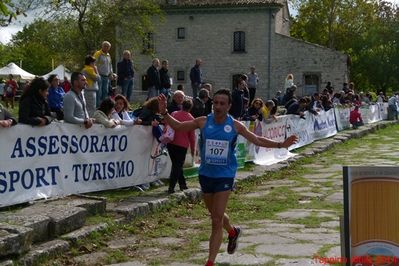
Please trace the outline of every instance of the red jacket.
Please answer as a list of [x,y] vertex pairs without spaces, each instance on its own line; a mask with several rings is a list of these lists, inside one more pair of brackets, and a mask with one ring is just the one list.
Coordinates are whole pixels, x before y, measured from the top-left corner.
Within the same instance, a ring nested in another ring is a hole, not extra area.
[[350,123],[353,124],[359,122],[363,121],[362,120],[361,115],[359,111],[360,110],[355,109],[350,112]]

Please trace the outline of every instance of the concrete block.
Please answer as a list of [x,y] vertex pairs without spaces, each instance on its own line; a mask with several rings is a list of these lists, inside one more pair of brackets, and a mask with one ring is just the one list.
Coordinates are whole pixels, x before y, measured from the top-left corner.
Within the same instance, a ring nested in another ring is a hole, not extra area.
[[99,232],[104,230],[108,228],[110,226],[106,223],[100,223],[100,224],[85,226],[79,229],[64,235],[61,238],[75,244],[80,240],[81,240],[87,237],[92,233],[95,232]]
[[110,206],[107,206],[107,210],[113,212],[119,213],[123,215],[129,220],[142,216],[150,212],[150,207],[148,203],[140,202],[133,202],[130,200],[126,200]]
[[31,247],[33,236],[33,229],[31,228],[8,224],[0,223],[0,259],[10,255],[18,255],[28,251]]
[[192,188],[183,191],[187,198],[189,202],[194,203],[199,202],[202,198],[202,193],[200,189],[196,188]]
[[48,257],[53,257],[57,255],[67,251],[68,250],[70,246],[68,242],[63,240],[54,240],[52,241],[46,242],[40,245],[36,246],[33,247],[32,250],[27,253],[21,260],[24,266],[37,265],[40,259]]
[[62,206],[79,207],[83,208],[87,210],[89,214],[94,215],[101,214],[105,213],[106,207],[106,199],[101,197],[97,197],[80,195],[73,195],[68,197],[47,203],[47,204],[51,205]]
[[158,209],[169,204],[170,202],[171,201],[167,198],[158,198],[160,199],[155,199],[148,202],[149,206],[151,211],[157,210]]
[[34,215],[24,215],[17,211],[18,212],[11,212],[3,213],[0,217],[0,223],[6,223],[31,228],[33,229],[33,240],[32,238],[33,243],[41,242],[49,239],[49,234],[48,230],[51,219],[46,216],[38,214]]
[[50,213],[46,214],[51,218],[49,229],[50,236],[58,236],[75,230],[82,227],[85,223],[87,215],[87,210],[83,208],[77,208],[79,207],[71,208],[66,206],[63,208],[55,209]]

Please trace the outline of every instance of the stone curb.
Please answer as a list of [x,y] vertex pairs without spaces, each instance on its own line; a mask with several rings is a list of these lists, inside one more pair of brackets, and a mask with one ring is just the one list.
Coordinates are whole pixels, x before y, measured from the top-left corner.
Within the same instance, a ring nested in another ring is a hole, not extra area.
[[62,236],[61,235],[61,239],[68,241],[72,244],[77,244],[78,241],[82,240],[90,235],[91,233],[98,232],[106,230],[109,226],[109,224],[107,223],[99,223],[101,224],[85,226],[79,229],[69,233]]
[[40,260],[47,257],[52,257],[65,252],[69,250],[70,246],[69,242],[62,240],[57,239],[52,241],[46,242],[40,245],[36,246],[23,257],[20,261],[23,265],[27,266],[34,265],[38,265]]
[[167,206],[173,203],[180,203],[184,201],[193,202],[197,202],[202,198],[202,193],[200,189],[196,188],[192,188],[184,191],[175,193],[168,196],[163,195],[158,198],[155,196],[145,196],[132,198],[116,203],[111,203],[107,204],[107,212],[115,213],[123,215],[124,219],[120,220],[120,222],[125,223],[137,218],[143,216],[156,210]]
[[[133,219],[136,219],[174,202],[180,203],[184,201],[197,202],[202,198],[202,193],[200,189],[196,188],[192,188],[185,191],[172,194],[173,195],[158,197],[151,196],[134,199],[117,204],[107,204],[107,211],[122,214],[123,216],[115,221],[118,225],[127,223]],[[311,144],[302,152],[296,156],[285,161],[268,166],[255,166],[251,172],[239,172],[237,178],[237,182],[258,176],[268,172],[276,172],[288,167],[290,163],[297,161],[309,156],[326,151],[335,145],[346,141],[352,138],[359,138],[364,136],[379,129],[398,123],[394,121],[383,121],[356,130],[343,132],[339,133],[332,138],[320,140]],[[32,265],[37,263],[41,258],[55,255],[66,251],[76,242],[85,238],[92,232],[99,232],[107,229],[109,225],[105,223],[97,225],[87,226],[62,236],[62,240],[54,240],[35,247],[20,260],[26,265]],[[12,261],[9,260],[0,262],[0,266],[12,265]]]

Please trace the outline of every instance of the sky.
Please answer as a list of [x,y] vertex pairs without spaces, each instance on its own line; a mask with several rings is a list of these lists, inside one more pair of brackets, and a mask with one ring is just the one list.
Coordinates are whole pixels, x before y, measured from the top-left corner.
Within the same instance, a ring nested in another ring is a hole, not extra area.
[[[15,21],[10,25],[6,27],[0,27],[0,42],[4,44],[9,42],[11,39],[12,35],[22,30],[24,25],[31,23],[37,15],[38,14],[30,13],[29,12],[28,17],[19,16],[17,20]],[[397,4],[399,4],[399,0],[387,0],[390,2]],[[291,14],[291,15],[295,15],[295,10],[290,10]]]

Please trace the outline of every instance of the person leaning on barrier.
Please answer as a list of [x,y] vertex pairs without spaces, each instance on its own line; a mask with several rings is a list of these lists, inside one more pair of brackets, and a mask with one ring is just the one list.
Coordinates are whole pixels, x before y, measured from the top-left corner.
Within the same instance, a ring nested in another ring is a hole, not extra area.
[[48,81],[50,85],[47,98],[49,106],[51,112],[55,112],[58,120],[63,120],[63,100],[65,93],[62,87],[59,86],[59,79],[58,75],[54,74],[53,74],[48,77],[47,81]]
[[0,127],[7,128],[16,125],[17,123],[16,119],[12,116],[10,112],[8,111],[0,104]]
[[89,116],[87,110],[85,99],[82,92],[87,84],[86,77],[82,73],[78,72],[73,72],[71,76],[71,81],[72,85],[71,89],[64,97],[64,121],[68,123],[84,125],[86,129],[92,127],[94,121]]
[[95,123],[101,124],[107,128],[113,128],[120,124],[120,121],[112,118],[112,114],[115,104],[114,99],[113,101],[110,97],[104,99],[101,103],[99,107],[94,113],[93,118],[95,119]]
[[34,126],[44,126],[50,124],[54,119],[51,114],[47,101],[47,97],[48,93],[49,83],[41,77],[36,77],[31,83],[29,89],[26,90],[21,97],[19,107],[19,122],[24,124],[28,124]]
[[295,101],[289,106],[287,110],[287,114],[290,114],[299,115],[301,119],[302,117],[303,119],[305,118],[304,113],[306,111],[308,103],[305,97],[303,97],[298,100],[300,101]]
[[119,121],[121,125],[130,126],[134,125],[135,124],[140,122],[131,118],[128,113],[129,108],[129,104],[128,101],[125,96],[119,94],[115,96],[115,106],[111,116],[114,120]]

